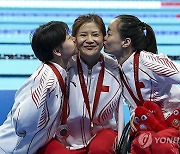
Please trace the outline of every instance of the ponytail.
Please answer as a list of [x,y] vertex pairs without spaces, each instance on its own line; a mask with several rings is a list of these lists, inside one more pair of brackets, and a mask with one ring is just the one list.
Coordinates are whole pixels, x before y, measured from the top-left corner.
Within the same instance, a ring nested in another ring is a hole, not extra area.
[[157,54],[157,45],[154,31],[153,31],[152,27],[145,23],[144,22],[145,30],[143,30],[147,32],[145,32],[146,44],[146,51],[151,52]]
[[157,46],[156,41],[155,34],[152,28],[147,24],[143,22],[142,22],[136,17],[132,15],[120,15],[115,18],[119,20],[119,23],[117,27],[119,34],[122,39],[129,38],[131,39],[132,45],[135,50],[139,52],[143,50],[154,53],[157,53]]

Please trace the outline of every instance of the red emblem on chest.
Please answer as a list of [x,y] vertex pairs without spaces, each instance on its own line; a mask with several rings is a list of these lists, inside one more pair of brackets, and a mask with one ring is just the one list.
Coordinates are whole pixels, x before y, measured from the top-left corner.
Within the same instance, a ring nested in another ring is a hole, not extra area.
[[102,87],[101,91],[104,92],[109,92],[109,86],[102,85]]

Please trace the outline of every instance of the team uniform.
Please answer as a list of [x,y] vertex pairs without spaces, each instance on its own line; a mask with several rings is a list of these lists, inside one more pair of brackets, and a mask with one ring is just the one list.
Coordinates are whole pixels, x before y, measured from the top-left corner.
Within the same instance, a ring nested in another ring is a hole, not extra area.
[[[161,107],[164,114],[165,118],[172,113],[173,110],[180,107],[180,94],[179,96],[180,88],[179,86],[180,82],[180,65],[170,60],[166,55],[162,54],[156,55],[148,52],[142,51],[140,52],[139,61],[139,65],[138,74],[139,74],[140,90],[144,100],[148,100],[153,101],[159,104]],[[136,97],[137,98],[139,97],[138,96],[135,85],[134,70],[134,54],[133,54],[123,63],[122,67],[122,71],[124,75],[126,81]],[[125,85],[123,94],[125,98],[127,103],[131,106],[131,113],[133,113],[133,111],[136,107],[136,104],[129,93]]]
[[[58,80],[55,74],[50,67],[46,64],[42,64],[37,70],[37,71],[33,73],[26,83],[18,90],[15,97],[15,101],[11,111],[9,113],[5,122],[0,127],[0,154],[7,153],[18,153],[22,154],[29,153],[31,154],[36,153],[37,150],[51,140],[57,128],[60,124],[63,96]],[[66,76],[66,71],[62,67],[55,63],[51,63],[57,68],[61,75],[64,80]]]
[[[111,57],[103,55],[101,61],[98,62],[92,69],[88,69],[88,67],[80,58],[80,63],[82,67],[83,75],[87,90],[88,97],[90,106],[90,115],[89,114],[87,106],[85,103],[85,99],[82,90],[78,69],[77,58],[79,57],[75,56],[73,57],[74,61],[71,61],[71,64],[68,70],[69,97],[69,104],[70,112],[69,116],[67,120],[67,126],[69,129],[69,136],[61,141],[65,144],[67,149],[79,149],[87,146],[97,133],[102,130],[108,128],[115,130],[117,130],[117,122],[114,117],[118,118],[117,117],[117,108],[120,101],[121,92],[122,90],[121,83],[119,79],[118,68],[117,62],[114,61]],[[104,78],[102,84],[100,88],[100,95],[97,107],[93,114],[93,110],[95,95],[97,92],[97,87],[99,75],[102,68],[102,64],[104,61]],[[93,128],[91,128],[91,122],[92,122]],[[94,116],[93,117],[92,121],[90,117]]]

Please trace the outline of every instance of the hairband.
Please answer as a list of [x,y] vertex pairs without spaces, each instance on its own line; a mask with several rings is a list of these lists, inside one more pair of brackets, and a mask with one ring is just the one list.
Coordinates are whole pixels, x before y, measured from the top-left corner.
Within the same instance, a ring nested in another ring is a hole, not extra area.
[[147,33],[146,24],[143,22],[141,22],[137,25],[142,26],[143,32],[146,37]]

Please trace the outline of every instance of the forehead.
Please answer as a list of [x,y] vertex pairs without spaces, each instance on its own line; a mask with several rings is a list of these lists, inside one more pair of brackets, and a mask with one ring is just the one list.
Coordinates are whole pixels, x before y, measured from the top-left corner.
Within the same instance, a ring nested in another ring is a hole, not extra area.
[[113,31],[117,31],[117,26],[119,22],[118,19],[113,19],[110,23],[108,27],[109,30]]
[[87,22],[85,23],[80,27],[78,32],[87,32],[92,31],[90,32],[94,31],[98,31],[99,33],[100,29],[96,23],[94,22]]

